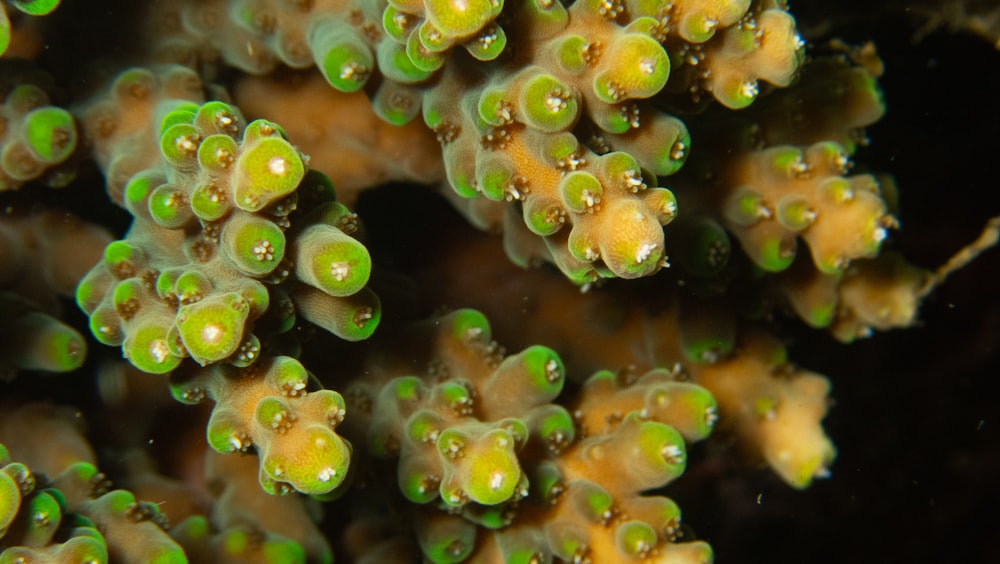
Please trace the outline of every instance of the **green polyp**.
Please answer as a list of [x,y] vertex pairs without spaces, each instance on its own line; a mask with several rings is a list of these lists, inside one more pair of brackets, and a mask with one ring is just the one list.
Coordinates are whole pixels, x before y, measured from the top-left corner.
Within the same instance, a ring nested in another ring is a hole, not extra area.
[[526,226],[534,233],[543,237],[555,234],[566,224],[566,212],[559,202],[536,195],[527,199],[523,206],[523,215]]
[[156,87],[157,79],[149,69],[138,67],[132,67],[121,72],[115,77],[111,87],[112,97],[116,103],[122,103],[129,98],[133,98],[137,92],[141,95],[148,95]]
[[560,406],[553,406],[545,411],[539,420],[534,421],[535,433],[551,448],[561,448],[561,445],[571,443],[574,439],[576,434],[574,420],[568,411]]
[[656,219],[660,225],[665,226],[672,222],[677,217],[678,211],[678,206],[676,197],[671,190],[661,187],[653,187],[642,192],[642,198],[648,209],[655,215]]
[[476,179],[475,156],[472,155],[472,151],[451,151],[445,150],[444,157],[445,173],[451,186],[455,193],[464,198],[473,198],[480,195]]
[[446,407],[459,411],[468,410],[472,403],[473,399],[471,391],[462,382],[454,381],[447,381],[441,383],[434,387],[433,393]]
[[529,429],[524,420],[518,417],[508,417],[492,424],[498,429],[502,430],[509,434],[515,443],[514,448],[519,448],[528,442],[529,434]]
[[389,385],[393,396],[396,400],[411,401],[419,399],[422,395],[425,388],[421,379],[414,376],[398,377],[391,381]]
[[573,156],[579,149],[579,142],[574,134],[570,132],[561,132],[550,135],[546,135],[543,141],[542,153],[547,161],[552,165],[556,165],[564,160]]
[[559,185],[560,195],[566,208],[575,213],[583,213],[594,210],[600,203],[603,195],[603,187],[598,179],[588,172],[578,170],[570,172],[563,177]]
[[426,17],[443,34],[448,37],[465,37],[474,34],[497,16],[503,8],[504,0],[468,0],[464,1],[450,0],[425,0]]
[[472,501],[485,505],[494,505],[510,500],[514,495],[521,478],[521,469],[514,450],[516,444],[512,436],[506,430],[498,429],[489,432],[477,440],[475,445],[471,447],[465,460],[461,461],[455,471],[461,474],[462,489]]
[[237,270],[249,276],[261,277],[273,271],[284,258],[286,242],[284,233],[276,224],[265,217],[244,214],[240,217],[231,219],[223,228],[220,237],[220,242],[225,256]]
[[356,293],[367,283],[371,270],[371,260],[367,249],[359,242],[334,227],[320,224],[307,227],[296,240],[295,267],[296,275],[303,281],[331,296],[342,297]]
[[610,140],[612,145],[635,156],[643,168],[658,176],[669,176],[680,170],[690,153],[691,141],[689,131],[683,122],[673,116],[655,111],[650,111],[643,114],[640,123],[641,132],[637,138],[619,138],[612,136]]
[[590,263],[599,259],[598,242],[594,235],[593,230],[584,228],[583,226],[578,224],[573,226],[567,241],[567,248],[572,258],[583,263]]
[[141,280],[137,278],[128,278],[116,284],[112,292],[112,302],[117,312],[124,320],[128,321],[141,310],[141,302],[145,293],[145,289]]
[[14,362],[19,368],[52,372],[67,372],[78,368],[86,358],[86,342],[76,330],[49,316],[38,312],[32,312],[21,317],[16,323],[16,327],[25,331],[24,337],[28,342],[26,348],[14,352]]
[[454,522],[437,528],[417,537],[424,556],[434,564],[451,564],[463,562],[472,554],[475,544],[477,528],[471,523],[459,519]]
[[488,320],[483,313],[477,310],[468,308],[458,310],[449,315],[450,323],[450,337],[460,342],[469,344],[474,343],[487,343],[491,341],[492,337],[491,328]]
[[123,344],[123,353],[135,367],[144,372],[155,374],[163,374],[171,371],[179,365],[182,359],[169,353],[170,348],[167,342],[168,328],[157,324],[146,324],[129,333]]
[[406,53],[414,67],[425,72],[433,72],[439,69],[444,64],[445,56],[442,52],[429,50],[422,44],[417,33],[413,32],[408,37],[405,44]]
[[493,85],[483,89],[479,96],[477,104],[477,111],[480,118],[485,124],[494,126],[506,124],[510,122],[512,118],[510,111],[510,105],[507,101],[507,89],[501,85]]
[[[381,318],[381,304],[376,294],[368,288],[363,288],[353,295],[341,297],[331,296],[318,289],[309,289],[320,296],[314,296],[312,304],[298,303],[299,310],[303,318],[332,333],[343,340],[358,341],[368,338],[376,330]],[[296,293],[302,293],[300,288]]]
[[630,192],[636,192],[645,188],[642,172],[636,159],[628,153],[617,151],[602,156],[598,163],[603,177],[610,188]]
[[195,126],[189,123],[178,123],[168,127],[160,138],[160,151],[165,161],[173,167],[180,170],[188,170],[197,168],[197,158],[198,148],[201,141],[201,135]]
[[144,261],[144,257],[141,250],[125,240],[119,240],[109,243],[105,248],[103,262],[108,271],[114,276],[119,279],[127,278],[136,275],[139,261]]
[[346,442],[327,426],[312,425],[308,426],[303,425],[300,436],[301,446],[293,451],[291,457],[276,455],[264,455],[261,460],[261,473],[277,482],[286,482],[298,491],[307,495],[320,495],[328,493],[338,486],[346,477],[351,451]]
[[835,318],[836,308],[836,301],[832,301],[817,305],[810,308],[805,319],[808,324],[815,328],[825,328],[830,326]]
[[421,103],[421,93],[417,90],[407,86],[396,83],[385,82],[378,88],[372,101],[373,110],[382,120],[393,125],[401,126],[410,122],[420,113]]
[[242,147],[247,148],[262,139],[279,138],[287,141],[287,135],[284,130],[279,124],[263,119],[257,119],[247,125],[244,131]]
[[124,203],[129,212],[138,217],[145,217],[149,214],[148,202],[148,198],[155,188],[164,183],[165,179],[161,171],[154,169],[148,169],[138,173],[131,178],[125,186],[123,194]]
[[425,49],[432,52],[443,52],[453,45],[451,38],[447,37],[430,21],[425,19],[420,24],[411,34],[411,37],[416,34],[416,38]]
[[291,539],[278,539],[274,540],[266,540],[262,549],[264,554],[263,556],[265,564],[304,564],[306,561],[306,556],[305,549],[297,542]]
[[362,38],[344,23],[337,22],[316,33],[316,37],[311,43],[316,64],[327,81],[337,90],[343,92],[355,92],[362,88],[370,77],[375,66],[371,51]]
[[248,333],[242,341],[233,355],[227,359],[231,365],[240,368],[244,368],[253,364],[259,357],[261,352],[262,346],[258,337],[252,333]]
[[648,524],[641,521],[629,521],[618,526],[615,531],[615,543],[619,550],[630,558],[639,559],[646,558],[658,543],[657,532]]
[[357,229],[358,216],[342,203],[334,201],[324,201],[311,208],[311,209],[303,221],[309,224],[325,224],[336,228],[347,234]]
[[104,537],[93,528],[83,528],[75,527],[71,530],[74,536],[65,542],[61,551],[65,556],[67,562],[94,564],[105,564],[109,561]]
[[5,533],[16,516],[20,507],[21,499],[21,491],[17,482],[10,476],[4,472],[0,472],[0,533]]
[[170,229],[178,229],[184,226],[194,218],[188,200],[187,194],[178,186],[167,184],[162,184],[153,190],[148,199],[148,209],[149,215],[158,225]]
[[226,173],[235,161],[239,149],[235,140],[227,134],[213,134],[204,138],[198,148],[197,157],[199,165],[203,169],[220,173]]
[[193,124],[198,106],[188,101],[183,101],[162,117],[159,127],[160,136],[162,137],[170,127],[181,124],[195,126]]
[[529,126],[547,132],[553,132],[565,130],[575,124],[579,111],[579,107],[572,88],[555,77],[548,74],[539,74],[528,80],[524,86],[521,97],[520,106]]
[[812,208],[809,202],[803,197],[795,195],[789,195],[779,200],[776,207],[776,220],[784,227],[793,231],[801,231],[810,225],[814,222],[817,214]]
[[415,20],[412,16],[401,11],[389,3],[383,11],[382,18],[383,29],[390,38],[397,42],[402,43],[406,41],[408,35],[412,29]]
[[743,187],[737,189],[726,204],[725,215],[726,219],[736,225],[743,227],[750,227],[768,215],[769,211],[765,204],[763,197],[751,187]]
[[717,22],[704,13],[690,13],[682,20],[680,32],[683,37],[688,41],[692,43],[703,43],[712,38],[718,26]]
[[514,357],[519,360],[527,377],[535,391],[547,397],[553,398],[558,395],[562,388],[565,375],[565,368],[562,360],[556,352],[548,347],[536,345],[524,350]]
[[[513,514],[509,503],[501,503],[493,505],[466,504],[463,508],[462,517],[479,527],[494,531],[502,529],[512,524]],[[504,564],[511,564],[513,562],[509,544],[505,542],[506,546],[504,551],[503,560]],[[525,561],[530,564],[530,560]]]
[[226,553],[231,556],[240,555],[244,553],[250,543],[247,531],[242,529],[232,529],[225,532],[223,547]]
[[285,356],[280,356],[272,359],[266,373],[266,379],[270,386],[281,391],[283,395],[292,396],[304,394],[308,381],[308,373],[300,362],[293,358]]
[[754,258],[757,265],[769,272],[779,272],[787,269],[792,263],[795,257],[795,241],[789,241],[779,236],[769,237],[760,245]]
[[677,503],[668,497],[658,496],[649,498],[649,502],[655,503],[655,511],[649,517],[647,522],[663,534],[669,539],[680,533],[679,526],[681,522],[681,512]]
[[662,46],[649,36],[637,33],[629,33],[614,43],[613,50],[613,61],[604,66],[604,70],[595,75],[593,85],[594,94],[601,100],[610,104],[617,103],[629,99],[638,99],[647,98],[659,92],[665,85],[670,73],[670,60]]
[[220,134],[233,138],[237,136],[241,124],[239,116],[230,105],[220,101],[209,101],[199,107],[192,123],[206,135],[210,136]]
[[495,59],[502,53],[506,46],[507,42],[507,37],[505,31],[500,25],[493,23],[476,36],[464,42],[462,45],[471,56],[480,61],[490,61]]
[[341,394],[332,390],[323,389],[311,393],[309,397],[311,402],[322,412],[331,428],[335,428],[343,419],[346,414],[346,403]]
[[619,104],[592,104],[587,106],[587,112],[597,127],[606,132],[616,134],[621,134],[630,131],[633,127],[633,117],[631,114],[631,103],[621,103]]
[[506,156],[490,156],[481,160],[476,168],[478,191],[470,193],[460,192],[463,197],[474,197],[480,194],[493,201],[500,201],[504,199],[507,193],[507,188],[515,181],[516,173]]
[[723,82],[716,87],[713,91],[718,101],[719,101],[728,108],[733,110],[745,108],[751,104],[757,97],[759,90],[756,80],[744,80],[737,76]]
[[77,137],[75,125],[72,115],[62,108],[47,106],[32,111],[24,117],[23,128],[24,135],[33,151],[43,163],[52,164],[62,162],[72,153],[76,146]]
[[147,554],[149,564],[188,564],[189,560],[183,549],[172,541],[159,543],[161,545],[149,550],[150,554]]
[[278,397],[265,397],[258,402],[255,411],[255,418],[258,425],[264,429],[285,432],[290,428],[293,423],[291,410],[286,402],[282,399]]
[[157,279],[157,287],[160,288],[160,279],[163,279],[162,285],[165,290],[170,283],[169,295],[174,296],[181,305],[197,302],[209,294],[214,286],[209,278],[197,270],[166,270]]
[[11,0],[11,4],[23,13],[33,16],[43,16],[48,14],[55,10],[60,4],[60,0]]
[[554,504],[559,497],[563,493],[565,486],[562,473],[558,465],[550,459],[544,459],[535,465],[529,466],[531,495],[533,499],[537,499],[547,503]]
[[123,342],[124,336],[121,324],[121,320],[114,308],[108,305],[101,305],[96,308],[90,313],[89,326],[91,332],[98,341],[105,345],[112,346],[120,346]]
[[232,191],[236,206],[246,211],[257,212],[269,204],[293,192],[302,180],[305,173],[305,166],[299,152],[289,143],[281,137],[265,137],[248,146],[246,144],[236,163],[237,172],[233,179]]
[[27,546],[47,546],[51,540],[62,519],[62,511],[56,499],[46,491],[40,491],[24,499],[22,503],[21,513],[25,516],[24,523],[25,529],[22,533],[19,544]]
[[169,329],[165,340],[171,355],[180,358],[187,358],[189,354],[183,343],[176,325],[172,325]]
[[843,204],[854,200],[854,191],[849,180],[843,177],[835,176],[823,180],[816,191],[826,202],[830,202],[836,204]]
[[267,286],[255,279],[243,279],[237,285],[235,289],[248,303],[250,310],[250,318],[258,318],[268,310],[270,303],[270,292]]
[[0,56],[2,56],[6,51],[10,44],[11,38],[11,29],[10,22],[5,9],[0,8]]
[[636,422],[639,427],[637,436],[633,436],[636,442],[637,454],[636,458],[633,462],[655,473],[657,485],[661,485],[683,473],[686,463],[685,443],[682,437],[674,428],[664,424],[652,421]]
[[770,165],[771,169],[780,177],[789,179],[794,178],[804,170],[805,165],[802,152],[799,148],[792,146],[783,146],[774,148],[769,151]]
[[602,487],[590,481],[582,481],[574,484],[574,488],[571,493],[574,504],[576,508],[586,520],[592,523],[606,523],[613,515],[612,509],[614,502],[612,495]]
[[571,74],[578,74],[584,71],[588,66],[589,58],[587,54],[589,49],[589,43],[586,38],[579,35],[568,35],[556,40],[557,42],[554,46],[557,63],[562,70]]
[[182,306],[178,309],[176,324],[185,347],[193,359],[202,366],[225,359],[234,353],[242,342],[244,329],[249,313],[249,303],[237,293],[230,292],[207,297],[198,302]]
[[431,502],[438,498],[439,492],[436,484],[437,480],[416,469],[408,471],[401,468],[398,477],[398,483],[400,490],[407,499],[412,502],[418,504],[426,504]]
[[404,424],[403,431],[408,438],[415,443],[422,443],[433,442],[440,434],[445,423],[440,415],[431,409],[420,409],[413,414]]
[[190,194],[189,203],[192,212],[202,221],[211,222],[217,221],[225,217],[232,209],[231,201],[224,188],[217,185],[213,179],[195,187]]
[[[215,408],[206,427],[206,440],[213,449],[222,454],[227,454],[237,451],[245,451],[252,446],[251,439],[244,433],[242,415],[237,414],[234,406],[225,405],[224,409],[221,404]],[[181,390],[172,387],[172,392],[175,398],[184,403],[192,403],[177,393]]]
[[391,41],[383,41],[378,45],[376,54],[378,65],[385,77],[406,84],[421,82],[430,76],[431,72],[420,69],[412,62],[404,46]]

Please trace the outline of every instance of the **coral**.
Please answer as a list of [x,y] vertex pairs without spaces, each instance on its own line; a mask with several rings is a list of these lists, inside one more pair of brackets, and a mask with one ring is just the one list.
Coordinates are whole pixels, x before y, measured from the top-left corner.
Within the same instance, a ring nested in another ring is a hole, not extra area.
[[[951,82],[939,78],[947,52],[927,38],[925,67],[899,73],[899,51],[830,38],[842,20],[779,0],[224,0],[98,4],[10,1],[0,5],[0,209],[0,561],[163,562],[706,562],[733,559],[740,534],[761,540],[743,559],[822,561],[796,530],[835,510],[839,556],[848,527],[876,519],[842,507],[885,478],[917,488],[927,464],[975,478],[962,461],[923,446],[972,443],[990,432],[985,409],[959,406],[964,427],[926,431],[936,407],[910,398],[910,390],[970,386],[961,375],[946,382],[910,376],[922,358],[932,371],[956,373],[992,353],[998,321],[990,309],[961,329],[936,334],[948,351],[909,345],[954,298],[1000,238],[1000,216],[963,175],[992,158],[986,142],[970,150],[952,117],[996,108],[928,97]],[[990,5],[915,1],[932,27],[960,4],[963,25],[992,40]],[[886,437],[881,426],[910,401],[925,426],[916,438]],[[900,17],[896,1],[881,15],[847,1],[829,13],[886,23]],[[923,31],[886,26],[844,35],[919,38]],[[949,511],[923,512],[927,525],[962,514],[945,495],[931,498]],[[995,76],[962,77],[964,96]],[[871,452],[896,472],[857,462]],[[978,215],[947,219],[975,199]],[[854,411],[865,399],[887,414]],[[895,449],[906,438],[925,458]],[[911,134],[883,139],[903,121]],[[761,534],[779,520],[787,535]],[[882,343],[894,343],[907,353],[881,353]]]
[[62,166],[77,147],[77,128],[73,116],[65,109],[52,104],[48,94],[37,82],[45,82],[25,72],[0,79],[0,94],[4,99],[0,111],[0,191],[17,189],[26,182],[41,178],[51,186],[65,186],[73,180],[74,174],[71,166]]
[[[559,2],[514,4],[505,11],[505,26],[495,22],[503,2],[482,2],[457,8],[445,2],[388,4],[345,2],[312,5],[299,9],[263,1],[254,10],[223,13],[222,5],[184,4],[171,19],[182,24],[158,28],[157,52],[182,62],[209,46],[225,61],[254,74],[268,73],[278,59],[294,69],[315,64],[336,90],[353,93],[382,75],[372,99],[374,112],[390,123],[405,124],[419,115],[441,142],[447,180],[459,196],[519,203],[525,226],[545,242],[539,253],[580,285],[606,276],[632,278],[649,275],[665,265],[662,226],[672,220],[677,208],[671,191],[658,186],[652,175],[668,176],[682,166],[691,142],[683,122],[643,101],[666,89],[683,93],[708,92],[731,108],[747,107],[757,96],[759,80],[782,87],[790,82],[799,64],[802,46],[791,17],[776,3],[734,2],[730,6],[588,1],[565,7]],[[352,14],[349,19],[335,18],[336,11]],[[459,44],[471,58],[453,52]],[[518,46],[515,54],[507,54],[507,44]]]
[[[347,385],[348,411],[357,415],[346,431],[355,444],[366,444],[374,459],[398,459],[396,475],[403,497],[420,507],[415,532],[424,556],[434,562],[549,560],[619,561],[628,559],[702,562],[712,558],[706,543],[678,542],[681,513],[672,499],[641,494],[670,483],[684,471],[687,444],[708,437],[716,420],[715,400],[704,388],[677,380],[668,371],[653,371],[626,383],[607,371],[592,374],[573,398],[560,398],[566,375],[561,358],[549,347],[533,346],[506,357],[493,338],[486,317],[474,310],[459,310],[407,330],[405,337],[395,338],[394,360],[381,353],[368,366],[366,379]],[[406,375],[417,355],[428,365],[426,374]]]
[[82,274],[88,270],[111,238],[105,229],[85,222],[70,214],[50,211],[21,217],[13,213],[0,218],[0,256],[4,265],[4,273],[0,278],[0,314],[7,322],[0,327],[0,375],[7,377],[15,370],[36,370],[50,372],[68,372],[80,367],[85,359],[87,344],[83,336],[74,328],[58,318],[64,312],[59,299],[71,296]]
[[[22,29],[20,25],[12,25],[11,17],[12,13],[8,11],[7,6],[8,2],[0,3],[0,56],[5,55],[12,43],[19,47],[24,43],[24,37],[17,37]],[[45,16],[57,9],[62,0],[10,0],[9,4],[18,11],[13,12],[16,22],[18,17],[36,17]]]
[[277,125],[260,119],[245,126],[231,107],[218,101],[200,105],[181,105],[163,116],[158,128],[161,159],[156,166],[135,173],[126,184],[122,198],[127,209],[136,217],[127,237],[106,247],[103,261],[84,277],[77,290],[78,305],[91,316],[92,333],[104,344],[121,345],[124,356],[145,372],[165,373],[175,369],[186,356],[203,366],[223,360],[243,367],[253,363],[260,351],[260,339],[251,331],[271,305],[271,285],[275,287],[273,333],[287,332],[296,312],[344,338],[356,340],[371,334],[379,319],[377,298],[363,290],[370,272],[370,258],[365,247],[343,231],[352,231],[352,215],[335,201],[328,181],[318,173],[307,174],[303,158]]

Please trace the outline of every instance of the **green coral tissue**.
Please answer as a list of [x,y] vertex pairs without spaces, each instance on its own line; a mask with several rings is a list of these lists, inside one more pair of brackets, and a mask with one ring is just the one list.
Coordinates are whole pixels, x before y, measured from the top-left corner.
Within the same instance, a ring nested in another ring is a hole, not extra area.
[[[1000,239],[1000,219],[967,221],[970,232],[940,226],[906,202],[912,171],[879,170],[918,145],[938,152],[923,169],[944,169],[963,131],[934,138],[923,129],[881,161],[873,150],[896,103],[882,88],[894,69],[873,44],[831,39],[857,17],[866,22],[850,41],[882,25],[856,4],[791,7],[785,0],[183,0],[156,2],[0,0],[0,564],[408,562],[706,564],[715,560],[821,561],[798,540],[799,521],[779,535],[756,532],[842,506],[823,489],[844,469],[870,479],[877,470],[856,461],[863,452],[901,459],[880,427],[904,396],[867,390],[888,412],[862,419],[869,442],[841,439],[854,413],[835,402],[846,376],[867,382],[900,373],[858,344],[866,374],[849,374],[850,354],[796,358],[802,348],[842,347],[884,331],[923,326],[920,305]],[[878,21],[922,21],[912,43],[943,26],[993,38],[997,13],[970,2],[892,2]],[[996,316],[984,314],[968,328],[971,343],[944,345],[969,364],[994,351]],[[951,472],[964,473],[987,424],[986,411],[963,406],[965,454],[947,459]],[[961,511],[933,491],[919,508],[930,526]],[[949,111],[961,112],[967,90],[997,74],[984,54],[979,76],[954,89]],[[893,489],[919,489],[927,478],[912,465],[893,473]],[[930,207],[975,200],[956,179]],[[937,53],[921,72],[920,103],[940,70]],[[755,551],[734,552],[733,542],[760,536]],[[929,108],[919,127],[949,121]],[[987,487],[982,473],[967,471],[965,481]],[[983,561],[949,552],[937,560]]]

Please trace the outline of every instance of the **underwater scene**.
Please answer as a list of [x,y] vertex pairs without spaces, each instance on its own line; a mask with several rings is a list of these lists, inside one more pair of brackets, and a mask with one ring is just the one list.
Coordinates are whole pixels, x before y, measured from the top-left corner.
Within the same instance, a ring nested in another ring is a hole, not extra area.
[[253,0],[0,0],[0,564],[217,563],[651,564],[1000,561],[991,525],[1000,496],[1000,393],[1000,254],[1000,4],[994,0]]

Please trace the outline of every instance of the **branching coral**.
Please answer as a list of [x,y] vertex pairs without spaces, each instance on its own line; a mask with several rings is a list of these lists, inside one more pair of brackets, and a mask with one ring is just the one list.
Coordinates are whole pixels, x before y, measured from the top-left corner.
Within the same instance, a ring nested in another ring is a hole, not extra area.
[[[0,23],[0,52],[36,60],[0,66],[0,190],[6,210],[0,221],[0,366],[11,393],[0,414],[0,561],[163,562],[331,562],[335,552],[358,562],[710,562],[714,549],[680,521],[686,469],[730,444],[797,490],[829,476],[838,451],[823,425],[831,404],[831,380],[788,359],[788,327],[823,330],[844,343],[916,322],[921,302],[951,274],[998,242],[1000,219],[935,271],[918,266],[890,247],[902,210],[895,181],[864,166],[869,132],[887,110],[879,82],[884,66],[872,45],[805,44],[786,3],[779,0],[314,0],[185,0],[113,9],[116,44],[75,57],[56,36],[83,8],[67,8],[44,19]],[[95,370],[96,393],[79,377],[80,397],[53,395],[64,407],[30,403],[41,381],[23,373]],[[496,237],[416,223],[441,195],[473,226]],[[190,425],[142,390],[162,386],[192,413]],[[405,182],[413,200],[386,203],[379,186]],[[87,218],[31,208],[50,197]],[[52,11],[59,2],[10,2],[30,14]],[[31,46],[35,34],[53,39],[52,56]],[[101,422],[90,446],[80,426],[84,419]],[[128,51],[131,61],[107,63],[97,57]],[[61,307],[72,297],[83,315]],[[109,490],[108,475],[129,489]]]

